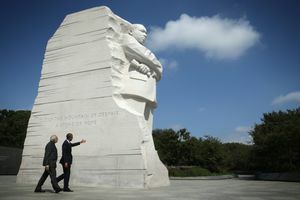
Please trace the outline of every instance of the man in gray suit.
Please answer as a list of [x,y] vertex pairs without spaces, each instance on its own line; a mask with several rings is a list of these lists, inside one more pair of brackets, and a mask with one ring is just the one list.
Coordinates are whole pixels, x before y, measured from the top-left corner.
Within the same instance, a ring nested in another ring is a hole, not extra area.
[[56,142],[57,144],[58,138],[56,135],[52,135],[50,138],[50,142],[46,145],[45,150],[45,152],[43,162],[43,166],[45,166],[45,168],[44,172],[41,177],[38,183],[34,192],[45,192],[45,190],[42,190],[42,186],[49,175],[50,175],[51,181],[52,186],[56,193],[58,193],[62,190],[59,186],[56,179],[56,171],[57,153],[57,149],[55,145]]

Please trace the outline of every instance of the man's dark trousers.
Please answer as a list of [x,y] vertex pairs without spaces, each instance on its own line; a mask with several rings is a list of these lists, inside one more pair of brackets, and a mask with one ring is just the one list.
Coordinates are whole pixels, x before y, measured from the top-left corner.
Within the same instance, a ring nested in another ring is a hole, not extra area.
[[55,191],[60,190],[60,188],[56,180],[56,168],[52,166],[49,166],[49,170],[45,170],[40,179],[38,183],[36,188],[37,188],[39,191],[47,178],[49,174],[50,175],[51,181],[52,186]]
[[71,165],[69,165],[66,167],[65,168],[64,164],[62,164],[63,170],[63,174],[61,174],[58,178],[57,176],[57,180],[56,178],[57,182],[62,181],[60,180],[64,179],[64,189],[70,188],[69,187],[69,182],[71,169]]

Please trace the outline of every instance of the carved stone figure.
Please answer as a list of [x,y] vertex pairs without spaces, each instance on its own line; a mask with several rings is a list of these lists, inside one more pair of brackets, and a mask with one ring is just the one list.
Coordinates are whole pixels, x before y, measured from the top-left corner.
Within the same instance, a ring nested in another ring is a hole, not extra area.
[[[72,185],[96,185],[106,187],[128,187],[139,188],[164,186],[169,184],[168,173],[166,168],[161,162],[154,147],[152,135],[153,112],[156,107],[156,82],[160,80],[162,75],[162,66],[152,52],[143,45],[147,35],[145,26],[137,24],[132,24],[116,15],[107,7],[97,7],[68,15],[48,42],[44,59],[37,97],[36,97],[29,123],[23,151],[22,163],[18,174],[17,181],[23,183],[36,183],[43,169],[41,165],[44,149],[43,145],[48,139],[50,135],[55,134],[60,138],[64,138],[65,134],[69,132],[75,133],[78,139],[85,138],[88,143],[81,148],[73,150],[73,157],[72,176],[70,181]],[[61,144],[57,143],[58,155],[61,155]]]

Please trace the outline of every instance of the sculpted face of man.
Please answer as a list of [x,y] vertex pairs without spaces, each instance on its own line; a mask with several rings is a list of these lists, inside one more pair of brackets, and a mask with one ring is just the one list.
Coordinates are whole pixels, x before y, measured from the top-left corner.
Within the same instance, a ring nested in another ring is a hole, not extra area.
[[145,41],[147,36],[147,31],[145,27],[143,25],[139,24],[134,24],[133,26],[132,35],[140,44],[144,44]]

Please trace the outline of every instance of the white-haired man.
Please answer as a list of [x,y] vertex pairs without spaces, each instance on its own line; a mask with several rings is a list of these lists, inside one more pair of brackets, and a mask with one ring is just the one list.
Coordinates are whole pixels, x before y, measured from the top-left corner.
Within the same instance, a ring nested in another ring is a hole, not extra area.
[[62,190],[59,186],[56,179],[56,171],[57,153],[57,149],[55,145],[56,142],[57,144],[58,138],[56,135],[52,135],[50,138],[50,140],[46,146],[45,148],[45,152],[43,162],[43,166],[45,166],[45,168],[44,172],[41,177],[38,183],[34,192],[45,192],[45,190],[42,190],[42,186],[49,175],[50,175],[51,181],[52,186],[56,193],[58,193]]

